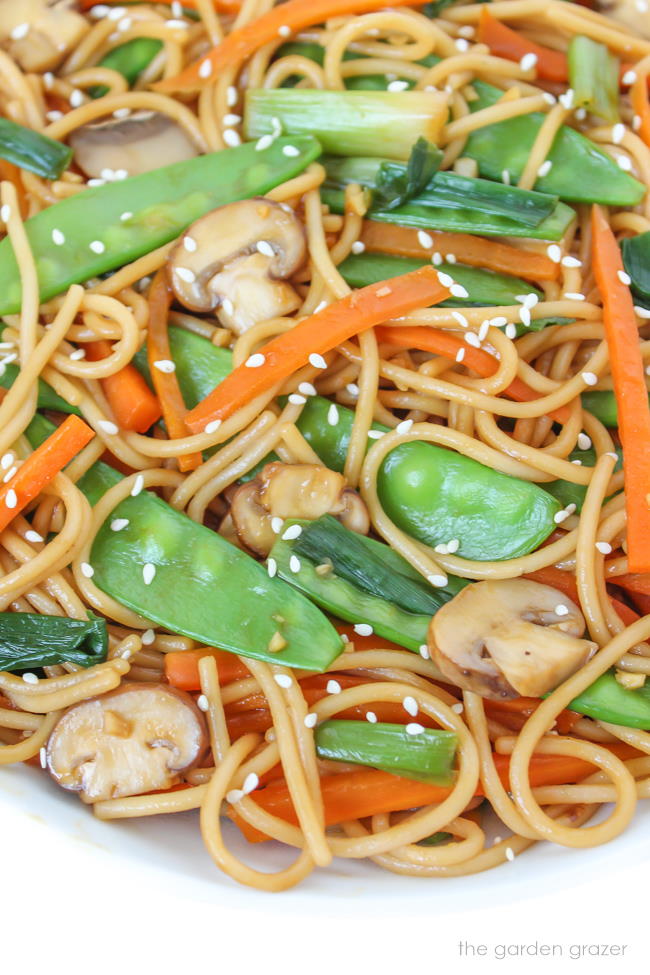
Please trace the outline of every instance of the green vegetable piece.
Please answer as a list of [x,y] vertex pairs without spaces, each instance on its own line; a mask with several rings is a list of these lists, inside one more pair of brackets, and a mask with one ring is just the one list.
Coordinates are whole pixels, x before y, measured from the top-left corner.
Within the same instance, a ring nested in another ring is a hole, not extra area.
[[631,286],[634,293],[645,303],[650,302],[650,230],[645,233],[622,239],[622,251],[625,268],[631,279]]
[[443,152],[425,139],[421,138],[414,145],[406,167],[400,166],[394,167],[389,164],[382,164],[377,175],[377,189],[375,195],[386,209],[394,209],[422,192],[438,170],[443,158]]
[[0,157],[19,167],[46,179],[57,180],[69,165],[72,158],[72,150],[64,144],[14,122],[6,118],[0,118]]
[[[545,489],[557,499],[564,509],[570,504],[575,504],[577,513],[581,511],[587,491],[587,486],[559,479],[545,484]],[[586,450],[575,449],[569,456],[570,461],[579,461],[584,467],[594,467],[596,463],[596,452],[590,448]],[[620,470],[622,466],[622,450],[617,449],[618,460],[615,466],[615,470]]]
[[[304,556],[300,557],[300,571],[294,572],[291,566],[291,559],[295,552],[295,542],[278,538],[268,556],[276,561],[278,576],[305,595],[313,602],[338,618],[353,623],[369,623],[377,634],[415,652],[425,643],[431,614],[416,614],[408,612],[378,596],[373,595],[336,574],[322,575],[316,572],[316,564]],[[291,524],[306,524],[300,521],[290,521]]]
[[574,93],[573,103],[577,108],[583,107],[593,114],[611,123],[619,121],[619,59],[612,55],[606,45],[597,42],[586,36],[579,35],[572,38],[568,50],[569,84]]
[[316,565],[331,563],[334,573],[367,592],[412,613],[433,615],[447,601],[468,583],[464,580],[451,577],[445,590],[433,589],[409,564],[385,544],[351,531],[330,515],[325,515],[314,521],[304,524],[302,532],[295,542],[294,549],[299,558],[305,556]]
[[612,428],[618,426],[617,404],[614,392],[610,390],[595,390],[591,391],[586,391],[581,394],[582,407],[593,414],[602,423],[607,427]]
[[443,831],[435,833],[428,837],[420,841],[417,845],[422,846],[437,846],[449,842],[453,839],[453,835]]
[[10,672],[57,665],[67,662],[89,667],[106,660],[108,646],[108,635],[106,621],[90,613],[87,621],[55,616],[18,612],[1,612],[0,617],[0,671]]
[[[43,379],[38,378],[38,387],[37,408],[56,411],[81,416],[80,411],[58,395],[50,385],[46,383]],[[10,389],[17,377],[20,371],[17,365],[10,363],[5,366],[3,371],[0,375],[0,386],[6,389]]]
[[247,139],[253,139],[272,133],[279,122],[284,133],[293,136],[310,133],[316,136],[325,151],[341,155],[375,155],[379,147],[393,159],[407,160],[418,138],[430,139],[435,127],[431,106],[435,106],[435,96],[424,92],[358,91],[330,91],[311,89],[280,88],[276,89],[247,89],[245,102],[244,131]]
[[[48,300],[72,285],[113,270],[174,239],[194,220],[220,205],[264,193],[280,183],[297,175],[321,153],[316,139],[306,136],[290,139],[276,139],[271,147],[258,151],[250,144],[198,157],[100,187],[85,190],[47,208],[26,222],[25,229],[36,260],[42,302]],[[20,308],[21,288],[17,265],[10,239],[0,241],[0,315],[14,313]],[[52,248],[52,232],[60,229],[66,237],[66,247]],[[289,143],[298,149],[298,156],[285,156],[282,149]],[[90,245],[97,242],[105,249],[100,253]]]
[[624,688],[616,679],[613,671],[607,671],[568,705],[569,709],[596,719],[627,727],[650,730],[650,685],[646,682],[642,688],[631,690]]
[[404,531],[413,537],[432,546],[457,538],[461,542],[458,550],[460,557],[482,561],[511,559],[535,550],[555,528],[553,517],[560,507],[555,498],[534,484],[504,475],[462,455],[434,445],[415,441],[399,446],[388,454],[379,470],[378,485],[379,498],[388,516]]
[[453,782],[453,766],[458,742],[456,734],[448,731],[426,729],[416,734],[409,734],[404,725],[378,722],[374,724],[361,721],[332,719],[321,723],[315,730],[316,751],[321,758],[373,767],[391,773],[431,784],[448,785]]
[[[585,136],[568,126],[561,126],[548,157],[552,164],[550,171],[535,182],[538,190],[558,195],[562,200],[583,203],[598,203],[615,206],[634,206],[642,200],[647,187],[627,173],[623,172],[611,157]],[[481,175],[492,180],[501,180],[503,171],[508,171],[512,182],[516,182],[522,173],[539,130],[546,116],[538,111],[483,127],[471,134],[464,147],[463,154],[476,160]],[[504,92],[479,80],[473,80],[472,85],[479,97],[470,104],[471,110],[476,111],[494,104]]]
[[[143,72],[163,48],[163,42],[158,39],[146,37],[137,37],[112,49],[99,61],[98,66],[111,69],[122,75],[130,87],[135,83]],[[90,88],[89,93],[93,99],[102,97],[109,92],[107,86],[100,85]]]
[[[172,356],[176,369],[176,374],[186,407],[191,410],[210,393],[232,370],[232,354],[230,350],[217,347],[202,337],[178,326],[170,326],[168,331]],[[151,385],[151,378],[147,360],[146,344],[138,352],[134,358],[134,363]]]

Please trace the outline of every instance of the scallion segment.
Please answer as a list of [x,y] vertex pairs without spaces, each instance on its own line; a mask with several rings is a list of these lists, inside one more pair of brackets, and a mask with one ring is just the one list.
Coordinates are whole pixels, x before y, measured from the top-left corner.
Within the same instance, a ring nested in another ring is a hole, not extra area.
[[583,108],[606,121],[613,123],[619,121],[619,78],[620,64],[618,58],[611,54],[606,45],[597,42],[586,36],[578,35],[572,38],[568,52],[569,78],[570,86],[573,91],[573,103],[578,108]]
[[88,667],[105,661],[108,649],[108,637],[106,621],[89,613],[89,620],[81,620],[64,617],[18,612],[1,612],[0,617],[0,671],[12,672],[70,663]]
[[72,150],[67,146],[40,133],[5,118],[0,118],[0,157],[21,168],[30,171],[43,178],[51,180],[58,179],[71,162]]

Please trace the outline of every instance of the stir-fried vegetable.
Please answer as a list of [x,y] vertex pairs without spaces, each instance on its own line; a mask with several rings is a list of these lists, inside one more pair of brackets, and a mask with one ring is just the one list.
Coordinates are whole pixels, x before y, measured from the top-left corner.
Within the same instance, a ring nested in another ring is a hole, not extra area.
[[496,19],[490,12],[488,7],[484,6],[480,16],[478,38],[479,42],[487,45],[493,55],[520,63],[526,56],[534,67],[537,78],[549,81],[564,83],[568,80],[568,67],[567,58],[565,54],[534,42]]
[[0,157],[17,166],[49,180],[58,179],[71,162],[72,151],[69,147],[42,134],[19,124],[7,118],[0,118]]
[[650,685],[646,682],[644,686],[632,691],[624,687],[617,681],[613,671],[609,671],[600,677],[567,706],[572,709],[595,719],[627,727],[650,730]]
[[106,621],[89,613],[89,620],[20,612],[2,612],[0,616],[0,671],[16,671],[58,665],[68,662],[85,667],[93,666],[105,660],[108,648],[108,635]]
[[435,784],[446,785],[450,783],[457,744],[457,737],[453,732],[424,729],[415,734],[409,734],[408,726],[378,722],[373,724],[366,722],[333,719],[322,723],[316,728],[315,739],[317,753],[321,758],[368,766],[419,781]]
[[635,236],[623,238],[621,245],[625,270],[630,275],[632,292],[643,302],[650,303],[650,230]]
[[[134,84],[142,73],[146,69],[163,47],[163,42],[155,38],[143,37],[137,37],[112,49],[98,62],[98,66],[116,71],[123,76],[130,87]],[[108,93],[108,88],[103,85],[96,85],[88,91],[92,98],[100,98]]]
[[[574,505],[577,512],[581,511],[588,486],[564,480],[559,479],[545,484],[545,489],[555,497],[565,509],[570,505]],[[573,463],[578,463],[586,467],[594,467],[597,459],[596,453],[593,447],[585,450],[577,449],[571,452],[568,459]],[[618,459],[615,470],[619,470],[622,465],[622,452],[617,449]]]
[[[36,261],[42,301],[49,300],[69,286],[115,269],[174,239],[196,219],[215,207],[232,201],[263,194],[276,185],[297,175],[320,154],[320,146],[311,136],[291,139],[277,139],[270,147],[259,151],[251,144],[202,156],[71,196],[43,210],[26,222],[25,228]],[[0,241],[0,315],[16,312],[20,308],[21,288],[18,268],[10,240]],[[62,246],[52,245],[54,231],[59,231],[66,243]],[[297,155],[288,156],[282,151],[289,143],[298,150]]]
[[[101,385],[118,425],[124,429],[144,433],[159,420],[162,414],[159,402],[149,389],[142,376],[132,364],[130,362],[118,371],[100,380]],[[85,344],[86,358],[90,361],[100,361],[108,357],[112,352],[112,345],[107,340],[98,340]]]
[[617,58],[612,55],[606,45],[597,42],[588,37],[579,35],[572,38],[568,51],[569,81],[574,94],[574,104],[587,110],[609,122],[616,122],[619,118],[619,93],[618,89],[619,63]]

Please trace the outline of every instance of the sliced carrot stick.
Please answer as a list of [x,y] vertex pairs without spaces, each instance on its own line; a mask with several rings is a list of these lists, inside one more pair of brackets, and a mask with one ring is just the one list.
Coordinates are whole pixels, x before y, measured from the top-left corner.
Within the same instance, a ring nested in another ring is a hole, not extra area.
[[[167,372],[158,368],[158,363],[173,362],[168,333],[168,319],[172,294],[166,278],[165,271],[160,269],[155,276],[149,292],[149,318],[147,344],[148,363],[153,384],[161,406],[166,428],[171,439],[181,439],[191,434],[184,420],[187,411],[175,371]],[[202,456],[200,452],[180,455],[177,460],[179,471],[184,472],[194,470],[202,464]]]
[[6,528],[17,514],[25,508],[55,477],[95,436],[94,432],[81,418],[71,415],[25,460],[16,473],[7,483],[0,486],[0,532]]
[[555,263],[546,255],[504,244],[498,241],[467,234],[436,231],[428,232],[433,241],[432,247],[422,247],[417,230],[392,224],[387,224],[366,220],[363,224],[361,238],[367,252],[382,253],[408,257],[430,257],[433,252],[439,252],[443,258],[452,253],[463,264],[487,269],[502,273],[513,274],[535,281],[549,281],[557,279],[560,273],[560,265]]
[[637,134],[650,147],[650,100],[648,94],[648,84],[650,81],[650,73],[647,78],[643,75],[638,76],[630,89],[630,95],[633,112],[640,122]]
[[535,66],[537,78],[556,82],[568,82],[568,62],[565,54],[535,43],[499,21],[491,14],[487,8],[483,7],[480,18],[478,40],[489,47],[492,54],[519,63],[523,57],[533,53],[537,59]]
[[631,593],[631,599],[641,615],[650,615],[650,595],[638,593]]
[[[463,364],[485,378],[494,374],[498,367],[498,361],[491,355],[483,350],[469,346],[460,338],[449,332],[424,326],[383,326],[376,329],[377,340],[405,348],[412,348],[431,352],[454,360],[459,349],[463,348],[465,352],[463,360]],[[518,401],[533,401],[538,398],[538,394],[516,376],[504,393],[508,398]],[[550,412],[550,416],[562,423],[566,422],[569,417],[568,407],[564,406]]]
[[189,691],[200,690],[199,661],[206,656],[212,656],[216,661],[220,685],[223,686],[236,680],[250,676],[250,672],[235,654],[221,650],[209,648],[198,650],[176,651],[165,654],[164,662],[165,676],[168,682],[176,688]]
[[[124,429],[144,433],[161,418],[162,414],[159,404],[143,377],[133,365],[128,364],[116,373],[100,380],[101,386],[119,426]],[[106,340],[96,340],[85,345],[86,356],[89,361],[98,361],[108,357],[112,351],[112,345]]]
[[[202,432],[208,423],[226,419],[255,398],[286,379],[309,362],[310,355],[326,353],[353,336],[390,318],[397,317],[413,309],[438,303],[449,296],[449,291],[440,284],[435,268],[427,266],[415,271],[376,283],[355,291],[319,312],[301,321],[289,331],[273,339],[225,378],[197,407],[187,414],[186,421],[193,433]],[[294,2],[290,0],[279,9]]]
[[618,409],[618,423],[623,452],[627,522],[628,563],[631,572],[650,572],[650,414],[643,362],[640,349],[638,329],[631,292],[627,283],[621,253],[615,237],[600,206],[594,205],[592,212],[592,262],[596,281],[602,297],[605,334],[609,350],[611,370]]
[[547,566],[530,573],[526,573],[524,578],[555,588],[562,592],[577,604],[579,601],[576,579],[573,573],[559,569],[554,566]]
[[650,596],[650,573],[642,574],[643,573],[635,574],[630,573],[623,575],[614,577],[610,580],[616,585],[619,586],[629,592],[636,594],[640,594]]
[[[237,69],[262,46],[277,39],[281,28],[287,27],[291,34],[334,17],[372,12],[385,8],[411,4],[411,0],[310,0],[287,0],[250,23],[232,32],[206,55],[176,76],[157,83],[153,88],[167,92],[195,91],[202,88],[226,69]],[[200,74],[200,68],[208,60],[213,69],[206,74]]]

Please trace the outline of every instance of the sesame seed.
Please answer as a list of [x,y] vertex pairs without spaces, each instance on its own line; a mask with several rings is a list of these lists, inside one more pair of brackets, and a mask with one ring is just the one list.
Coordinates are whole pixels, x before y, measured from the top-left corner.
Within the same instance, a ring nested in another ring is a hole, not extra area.
[[449,554],[454,554],[458,551],[460,544],[459,539],[453,537],[447,544],[447,549]]
[[47,751],[44,746],[39,749],[39,758],[41,769],[45,769],[47,765]]
[[229,107],[233,107],[237,103],[238,97],[238,93],[236,87],[231,85],[227,90],[226,100]]
[[537,171],[538,177],[542,178],[546,176],[550,171],[553,165],[552,161],[547,159],[540,165]]
[[531,52],[524,54],[520,61],[519,65],[522,71],[529,71],[536,67],[538,60],[537,55]]
[[465,328],[469,328],[469,323],[467,319],[461,312],[455,310],[451,312],[451,316],[455,319],[461,327]]
[[264,365],[265,361],[265,357],[262,353],[258,353],[251,354],[245,362],[245,366],[249,368],[258,368]]
[[204,429],[204,433],[211,434],[217,431],[220,427],[222,423],[222,419],[217,419],[207,423]]
[[175,364],[172,360],[168,359],[163,359],[154,361],[153,366],[159,371],[163,373],[168,374],[174,373],[176,368]]
[[187,29],[189,25],[183,21],[178,19],[170,19],[165,22],[167,27],[174,28],[183,29]]
[[227,146],[232,148],[241,145],[241,137],[233,128],[225,128],[222,133],[223,139]]
[[384,286],[375,291],[375,296],[381,298],[386,297],[392,293],[392,289],[388,286]]
[[63,116],[63,112],[56,110],[51,110],[46,113],[46,119],[50,122],[54,122],[60,120]]
[[478,333],[478,337],[479,343],[483,342],[486,338],[489,331],[490,325],[490,320],[485,320],[480,325]]
[[342,688],[339,682],[332,679],[327,682],[326,689],[327,693],[332,694],[337,694],[341,693]]
[[292,679],[289,675],[280,673],[274,675],[274,680],[281,688],[286,689],[290,688],[292,684]]
[[552,244],[547,247],[547,255],[553,263],[560,263],[562,256],[561,248],[556,244]]
[[190,236],[184,236],[183,243],[184,249],[188,252],[192,253],[196,252],[198,246],[196,240]]
[[19,40],[25,37],[28,33],[30,29],[29,23],[26,22],[19,24],[12,29],[10,35],[12,40]]
[[86,352],[84,348],[79,348],[70,353],[69,359],[73,361],[77,361],[82,360],[86,357]]
[[82,91],[75,89],[71,94],[69,100],[70,105],[74,108],[80,107],[84,101],[84,96]]
[[574,92],[572,88],[568,88],[567,91],[559,96],[559,101],[565,109],[570,110],[574,107]]
[[301,563],[300,559],[296,556],[292,555],[289,561],[289,568],[292,573],[296,574],[300,572],[301,568]]
[[406,733],[413,736],[418,735],[424,732],[424,727],[420,723],[414,722],[406,724],[405,729]]
[[327,364],[323,356],[317,353],[311,353],[309,356],[309,362],[312,367],[320,369],[327,369]]
[[557,99],[552,93],[548,92],[544,92],[543,97],[544,101],[551,106],[557,104]]
[[126,17],[119,21],[117,26],[119,31],[124,32],[130,29],[132,25],[132,20],[130,17]]
[[455,281],[450,287],[450,292],[452,296],[461,299],[465,299],[469,297],[469,294],[466,288],[460,284]]
[[447,253],[445,256],[446,261],[449,263],[453,264],[457,263],[457,258],[455,254],[451,253]]
[[356,241],[351,244],[351,252],[354,254],[360,254],[364,252],[366,248],[363,242],[359,240]]
[[4,454],[0,460],[0,467],[4,470],[8,469],[9,467],[13,465],[15,458],[14,452],[9,452]]
[[646,320],[650,320],[650,309],[647,309],[640,306],[634,306],[634,311],[637,317]]
[[464,341],[472,347],[479,348],[481,343],[477,334],[469,330],[464,336]]
[[368,637],[374,634],[374,630],[371,624],[364,623],[356,623],[353,628],[355,633],[360,636]]
[[225,798],[228,803],[232,805],[240,802],[244,795],[243,791],[240,789],[232,789],[227,793]]
[[368,438],[372,440],[376,440],[380,439],[385,435],[385,431],[373,430],[369,430],[368,434]]
[[502,182],[506,185],[510,185],[510,174],[509,170],[505,169],[504,169],[501,174]]
[[555,614],[561,617],[565,616],[569,614],[569,610],[567,606],[563,604],[558,604],[555,608]]
[[285,37],[285,38],[290,36],[292,32],[290,26],[286,25],[281,25],[278,29],[278,33],[280,37]]
[[511,847],[506,847],[505,852],[506,859],[511,862],[515,860],[515,854]]
[[620,169],[625,172],[630,172],[632,169],[632,163],[629,157],[620,154],[616,161]]
[[643,120],[641,116],[637,114],[634,114],[632,120],[632,125],[633,131],[637,132],[640,130],[643,123]]
[[433,239],[430,234],[423,230],[419,230],[417,234],[417,238],[420,246],[427,249],[432,248],[434,243]]
[[433,264],[436,266],[442,265],[443,261],[442,255],[438,252],[434,252],[431,259]]
[[200,65],[198,70],[199,78],[206,79],[210,77],[212,73],[213,69],[212,63],[209,59],[205,59]]
[[284,520],[278,516],[274,516],[271,520],[271,526],[272,530],[275,534],[279,534],[282,530],[284,524]]
[[522,306],[519,310],[519,317],[521,322],[525,327],[529,327],[531,323],[531,314],[529,308]]
[[65,236],[61,230],[55,228],[52,231],[51,237],[54,244],[58,246],[65,244]]
[[263,240],[257,241],[256,247],[257,251],[265,256],[269,257],[273,257],[275,253],[274,249],[270,243]]
[[131,490],[131,496],[135,497],[139,495],[143,489],[144,485],[144,478],[142,474],[138,474],[135,479],[134,484]]
[[582,261],[575,257],[570,255],[566,255],[568,256],[563,257],[561,261],[562,266],[570,268],[577,268],[582,267]]
[[288,527],[282,536],[283,540],[293,540],[298,538],[302,533],[302,526],[296,524]]
[[151,563],[146,563],[143,567],[142,573],[144,584],[148,586],[152,583],[155,577],[156,573],[156,566]]
[[428,581],[435,587],[443,587],[447,585],[448,579],[446,575],[440,574],[432,574],[427,577]]
[[3,483],[8,483],[14,476],[18,470],[18,466],[14,466],[9,469],[2,479]]
[[632,283],[631,278],[624,270],[619,269],[617,272],[617,276],[620,282],[628,287]]
[[327,421],[330,426],[336,426],[339,421],[339,412],[336,404],[330,404],[327,415]]
[[175,272],[179,278],[183,281],[187,283],[194,283],[196,279],[196,275],[191,269],[183,267],[176,267]]
[[597,384],[598,380],[597,375],[592,372],[582,372],[581,376],[586,385],[593,386]]
[[36,684],[40,681],[36,674],[29,672],[22,674],[22,679],[25,683],[32,684]]
[[588,450],[592,446],[592,442],[590,437],[584,432],[580,432],[577,439],[578,448],[581,450]]
[[274,578],[277,573],[277,563],[275,559],[270,556],[267,561],[267,572],[269,577]]
[[201,711],[206,712],[209,710],[209,701],[205,694],[200,694],[196,701],[197,706]]
[[467,40],[461,37],[456,39],[454,43],[456,48],[459,52],[464,53],[468,51],[470,46]]
[[414,717],[418,714],[419,708],[417,703],[414,697],[410,696],[406,696],[403,700],[402,704],[405,711],[409,714]]
[[288,400],[290,404],[297,405],[302,405],[306,403],[306,398],[300,394],[293,393],[288,396]]
[[293,145],[285,145],[282,149],[282,153],[286,156],[292,158],[298,157],[300,154],[300,149]]
[[612,550],[612,547],[610,543],[603,541],[598,541],[594,544],[599,553],[606,555],[611,554]]
[[465,349],[461,347],[457,352],[455,358],[456,363],[460,363],[464,360],[465,354]]
[[9,489],[5,497],[5,504],[7,508],[12,509],[16,508],[17,504],[17,497],[16,493],[14,489]]
[[8,204],[4,204],[0,209],[0,219],[6,224],[8,223],[11,217],[11,208]]
[[454,284],[454,279],[448,274],[444,272],[441,271],[437,274],[439,283],[444,287],[449,288]]
[[407,419],[400,422],[395,429],[395,432],[401,435],[409,433],[413,425],[413,419]]
[[370,723],[377,723],[378,719],[376,714],[372,711],[368,711],[365,716],[367,721]]
[[25,538],[28,542],[35,543],[41,543],[44,541],[43,536],[34,530],[31,529],[25,532]]
[[305,716],[304,721],[304,725],[308,728],[314,728],[317,723],[318,718],[316,713],[310,712]]
[[94,574],[94,568],[90,564],[86,562],[82,562],[80,565],[80,570],[82,575],[87,578],[92,578]]
[[430,653],[427,644],[422,644],[419,648],[419,652],[420,656],[424,659],[430,659]]
[[463,702],[459,702],[451,706],[451,709],[454,713],[459,714],[463,713],[464,707]]
[[637,75],[634,70],[630,69],[625,72],[622,77],[622,83],[627,86],[634,84],[637,79]]
[[617,123],[612,127],[611,134],[611,139],[613,144],[617,145],[621,144],[625,135],[625,126],[621,123]]
[[100,187],[105,185],[105,180],[97,178],[87,180],[87,187]]
[[273,143],[273,138],[270,134],[266,134],[261,136],[256,143],[256,151],[261,151],[266,149],[270,147]]
[[569,292],[565,292],[563,297],[568,300],[581,301],[585,301],[586,297],[584,294],[580,293]]
[[89,246],[90,250],[99,255],[104,253],[106,248],[104,243],[98,240],[93,240]]
[[122,530],[127,527],[129,523],[129,519],[121,518],[112,520],[110,526],[114,532],[118,532]]
[[105,420],[99,420],[98,423],[98,427],[104,432],[108,435],[115,435],[119,432],[116,424],[111,421]]
[[121,214],[120,219],[121,222],[125,222],[132,218],[134,214],[130,211],[126,211]]
[[301,382],[298,388],[299,392],[304,396],[313,396],[317,395],[317,391],[313,384],[306,382]]
[[149,628],[142,633],[140,638],[143,645],[147,646],[152,644],[155,640],[155,633],[153,629]]
[[242,788],[245,795],[250,793],[257,789],[259,785],[259,778],[257,774],[251,771],[246,777],[243,784]]

